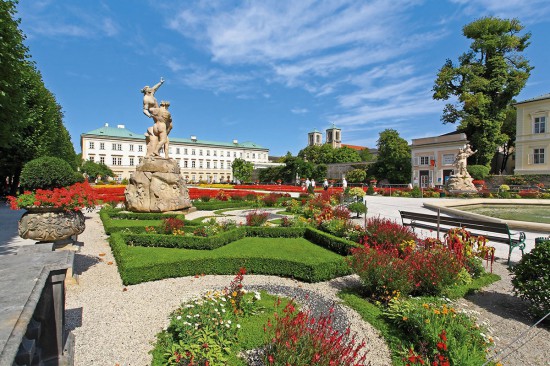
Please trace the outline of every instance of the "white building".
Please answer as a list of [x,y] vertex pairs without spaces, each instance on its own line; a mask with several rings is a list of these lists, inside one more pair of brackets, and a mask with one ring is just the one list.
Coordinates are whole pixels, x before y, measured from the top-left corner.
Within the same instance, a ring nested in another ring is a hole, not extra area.
[[[236,139],[231,142],[220,142],[200,140],[194,135],[189,139],[170,136],[169,156],[178,161],[183,176],[187,181],[192,183],[201,181],[212,182],[229,182],[233,180],[232,169],[233,160],[239,158],[253,163],[255,169],[265,168],[271,166],[277,166],[281,164],[268,162],[269,149],[252,142],[239,143]],[[85,133],[81,134],[82,159],[104,163],[114,171],[116,180],[129,179],[146,153],[145,134],[134,133],[123,126],[111,127],[106,123],[104,127]]]

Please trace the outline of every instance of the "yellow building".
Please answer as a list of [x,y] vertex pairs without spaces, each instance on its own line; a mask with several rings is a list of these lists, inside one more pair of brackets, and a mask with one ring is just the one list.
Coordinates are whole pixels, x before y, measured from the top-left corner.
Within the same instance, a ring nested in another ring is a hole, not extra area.
[[516,130],[515,157],[515,174],[523,175],[528,174],[550,174],[550,160],[548,156],[550,149],[550,133],[548,123],[550,116],[550,94],[546,94],[541,96],[516,103],[515,106],[517,110]]

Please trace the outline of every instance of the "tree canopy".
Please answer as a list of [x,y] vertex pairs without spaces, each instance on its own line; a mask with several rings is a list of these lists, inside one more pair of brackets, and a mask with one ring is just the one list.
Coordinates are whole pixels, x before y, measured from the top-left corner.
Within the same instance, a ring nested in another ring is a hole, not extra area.
[[0,0],[0,60],[0,122],[0,181],[8,180],[10,184],[9,193],[13,194],[18,185],[22,167],[27,162],[36,158],[46,156],[58,157],[68,162],[72,168],[76,169],[76,155],[68,132],[63,123],[63,113],[53,94],[45,86],[42,77],[35,64],[30,59],[27,48],[22,44],[25,37],[19,29],[19,20],[15,20],[15,1]]
[[84,173],[89,177],[94,179],[101,175],[102,179],[109,177],[114,177],[114,173],[108,166],[103,163],[97,163],[92,161],[86,160],[88,161],[83,162],[80,169],[82,173]]
[[386,129],[380,133],[377,143],[378,151],[377,161],[369,166],[369,173],[375,176],[378,180],[387,179],[392,183],[401,184],[410,182],[412,172],[411,159],[411,153],[410,148],[406,140],[400,137],[398,132],[393,129]]
[[233,161],[232,166],[233,177],[243,182],[249,182],[252,176],[254,168],[253,163],[244,160],[239,158],[238,158]]
[[508,137],[502,130],[508,109],[514,96],[518,95],[525,85],[532,69],[528,62],[521,54],[529,44],[530,33],[519,34],[524,28],[517,19],[502,19],[494,17],[483,17],[463,27],[463,35],[472,40],[470,50],[459,56],[459,62],[456,66],[451,60],[447,60],[439,72],[433,88],[433,98],[437,100],[447,100],[452,97],[457,97],[456,103],[446,103],[441,120],[445,123],[459,123],[458,130],[466,133],[472,145],[478,152],[471,157],[472,163],[488,166],[499,147],[505,143]]
[[303,160],[315,164],[347,163],[350,162],[359,162],[362,160],[360,154],[355,150],[345,146],[340,148],[334,148],[328,144],[321,145],[315,145],[309,146],[301,150],[300,151],[297,156]]

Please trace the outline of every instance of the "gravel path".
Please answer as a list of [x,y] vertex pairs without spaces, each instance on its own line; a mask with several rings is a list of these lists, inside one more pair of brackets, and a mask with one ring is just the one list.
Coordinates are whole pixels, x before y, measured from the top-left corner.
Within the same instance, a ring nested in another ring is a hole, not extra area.
[[[78,284],[69,284],[67,288],[66,307],[66,326],[74,332],[76,340],[75,351],[75,365],[150,365],[151,357],[148,353],[151,349],[157,333],[168,324],[168,315],[183,302],[199,296],[209,289],[220,289],[228,285],[234,276],[206,276],[198,278],[188,277],[162,280],[127,287],[123,286],[117,271],[116,265],[97,213],[87,214],[86,231],[78,237],[82,247],[75,257],[75,266],[74,271],[78,276]],[[264,289],[271,293],[295,297],[299,303],[306,305],[314,311],[327,309],[335,302],[335,325],[342,329],[349,325],[352,331],[365,340],[369,351],[366,357],[375,365],[391,365],[389,352],[384,341],[373,327],[363,321],[357,313],[338,304],[336,293],[350,281],[354,282],[355,278],[350,276],[323,283],[309,284],[293,280],[271,276],[249,275],[244,280],[245,288],[256,289]]]
[[[500,361],[505,365],[550,365],[550,332],[548,328],[538,327],[530,328],[536,321],[530,318],[525,312],[526,304],[520,299],[514,296],[510,273],[505,259],[499,259],[494,263],[493,272],[501,276],[501,280],[488,286],[481,291],[457,302],[459,308],[471,311],[478,317],[478,323],[484,323],[489,325],[490,333],[495,339],[495,346],[492,354],[498,354],[494,361]],[[521,335],[520,339],[515,341]]]

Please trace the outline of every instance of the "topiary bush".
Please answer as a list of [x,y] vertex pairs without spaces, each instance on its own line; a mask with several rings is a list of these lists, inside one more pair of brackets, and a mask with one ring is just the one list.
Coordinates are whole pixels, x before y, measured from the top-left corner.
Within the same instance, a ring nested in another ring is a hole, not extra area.
[[25,164],[20,175],[20,185],[24,190],[47,189],[59,188],[69,186],[77,182],[76,176],[74,171],[68,162],[60,158],[54,157],[42,157],[30,161]]
[[[529,253],[525,254],[517,265],[512,268],[513,277],[512,282],[515,294],[530,303],[529,311],[536,317],[541,317],[550,312],[550,239],[540,243]],[[547,317],[546,322],[550,320]]]
[[490,169],[490,168],[484,165],[471,165],[466,167],[468,172],[474,180],[483,180],[489,175]]

